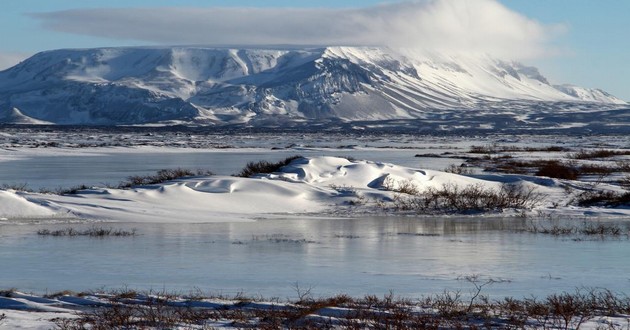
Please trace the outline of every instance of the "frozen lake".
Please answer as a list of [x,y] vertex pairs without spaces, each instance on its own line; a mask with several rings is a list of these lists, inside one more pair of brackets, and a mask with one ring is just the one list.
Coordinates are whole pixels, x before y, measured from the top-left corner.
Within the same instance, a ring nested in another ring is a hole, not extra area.
[[294,283],[303,288],[313,287],[314,295],[329,295],[343,292],[353,295],[394,293],[412,297],[449,290],[463,289],[467,293],[472,285],[457,278],[473,274],[502,281],[483,289],[493,296],[545,296],[552,292],[571,291],[582,286],[607,288],[619,292],[626,291],[630,282],[630,263],[626,262],[630,247],[627,237],[577,241],[517,231],[527,226],[529,220],[514,218],[508,219],[371,217],[358,219],[326,219],[316,218],[264,219],[249,223],[174,224],[105,223],[101,226],[138,230],[139,236],[119,238],[53,237],[37,236],[39,229],[86,228],[92,224],[64,224],[0,223],[0,282],[3,287],[43,293],[61,290],[117,289],[123,287],[186,292],[198,288],[205,292],[233,294],[241,291],[249,295],[260,294],[266,297],[295,298]]
[[[294,283],[303,288],[313,287],[314,295],[345,293],[354,295],[394,293],[411,297],[460,289],[467,293],[473,286],[460,278],[474,274],[500,281],[483,289],[493,296],[546,296],[552,292],[572,291],[577,287],[599,287],[626,293],[630,284],[630,242],[627,237],[575,241],[572,237],[558,238],[519,231],[529,225],[528,220],[519,218],[502,219],[465,217],[414,218],[410,217],[369,217],[353,219],[325,219],[313,217],[296,217],[284,219],[261,219],[247,223],[168,224],[160,223],[105,223],[100,226],[129,229],[136,228],[140,235],[135,237],[97,239],[81,237],[66,238],[42,237],[36,234],[39,229],[88,228],[92,223],[54,223],[46,220],[0,221],[0,289],[14,287],[20,290],[41,293],[65,290],[117,289],[123,287],[187,292],[197,288],[210,293],[261,295],[266,297],[295,298]],[[199,150],[168,148],[101,148],[33,150],[4,148],[0,154],[0,184],[26,184],[32,189],[95,185],[116,184],[131,175],[145,175],[166,168],[204,168],[222,175],[237,173],[247,162],[262,160],[276,161],[297,154],[305,156],[345,156],[412,167],[441,170],[452,164],[461,164],[463,159],[413,157],[417,154],[449,152],[468,148],[467,143],[484,144],[478,141],[462,141],[443,147],[439,144],[405,148],[301,148],[271,150],[268,142],[261,141],[255,147]]]
[[454,163],[459,164],[462,160],[446,158],[416,158],[417,150],[398,150],[384,149],[380,150],[298,149],[285,150],[251,149],[246,151],[232,150],[187,151],[183,149],[167,149],[167,152],[156,152],[137,150],[121,150],[108,152],[107,149],[97,149],[97,151],[86,151],[78,154],[58,155],[21,155],[17,158],[0,161],[0,184],[19,185],[26,184],[29,188],[37,190],[44,188],[53,190],[60,187],[65,188],[81,185],[96,186],[115,185],[132,175],[143,175],[152,174],[161,169],[174,168],[199,169],[207,169],[218,175],[230,175],[239,172],[248,162],[262,160],[277,161],[293,155],[312,156],[345,156],[383,162],[387,162],[405,166],[418,167],[441,170]]

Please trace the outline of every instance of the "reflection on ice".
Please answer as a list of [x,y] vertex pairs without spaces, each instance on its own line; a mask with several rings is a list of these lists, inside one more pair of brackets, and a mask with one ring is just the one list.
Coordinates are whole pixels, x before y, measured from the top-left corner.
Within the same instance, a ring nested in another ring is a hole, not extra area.
[[623,262],[630,251],[627,238],[586,241],[577,241],[520,231],[528,225],[525,219],[463,218],[401,218],[371,217],[359,219],[325,219],[311,218],[262,220],[252,223],[162,224],[112,224],[115,228],[131,229],[136,227],[140,236],[98,239],[82,237],[41,237],[36,235],[37,230],[44,228],[87,227],[93,224],[0,225],[0,281],[4,286],[37,292],[121,287],[165,289],[186,291],[195,288],[214,292],[233,293],[241,291],[268,296],[290,297],[294,295],[293,286],[297,281],[302,287],[312,287],[316,295],[328,295],[343,292],[353,295],[384,294],[392,290],[399,295],[414,296],[448,290],[468,290],[470,284],[457,278],[473,274],[502,281],[483,290],[494,296],[545,296],[552,292],[569,291],[581,286],[605,287],[614,291],[624,291],[627,287],[630,264]]

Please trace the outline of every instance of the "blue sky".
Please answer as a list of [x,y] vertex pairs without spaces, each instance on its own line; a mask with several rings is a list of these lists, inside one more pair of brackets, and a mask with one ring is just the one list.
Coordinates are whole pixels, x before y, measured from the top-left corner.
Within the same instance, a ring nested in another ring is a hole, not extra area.
[[[630,99],[630,0],[482,0],[486,2],[498,2],[529,20],[522,23],[522,29],[511,31],[507,38],[514,37],[511,42],[486,44],[482,42],[480,46],[497,51],[501,47],[510,48],[506,55],[517,55],[521,52],[529,54],[526,58],[518,60],[538,67],[554,83],[571,83],[587,87],[601,88],[626,100]],[[367,8],[401,1],[357,0],[322,0],[318,1],[296,0],[183,0],[174,1],[154,0],[33,0],[25,1],[3,0],[0,6],[0,28],[3,32],[0,38],[0,69],[36,52],[49,49],[162,44],[173,43],[174,38],[162,40],[158,37],[142,34],[126,34],[119,31],[106,36],[93,30],[109,25],[95,25],[92,31],[86,27],[92,22],[76,22],[79,16],[94,20],[111,20],[113,24],[125,24],[116,21],[121,12],[111,12],[110,16],[93,14],[102,8],[184,7],[189,8],[212,8],[216,7],[261,8],[272,11],[288,7],[305,9],[296,17],[308,17],[310,11],[345,8],[352,9]],[[499,34],[510,25],[499,19],[494,27]],[[360,34],[352,34],[336,41],[352,40],[363,41]],[[408,36],[394,33],[392,38],[403,43]],[[310,36],[314,41],[329,40],[331,36]],[[481,33],[490,33],[489,39],[494,38],[493,31],[482,30],[476,37],[483,39]],[[390,14],[403,20],[410,19],[410,15]],[[526,29],[532,22],[540,24],[533,30]],[[243,11],[253,16],[259,16],[257,11]],[[522,31],[536,35],[526,39]],[[285,36],[288,42],[295,40],[295,36]],[[58,13],[67,10],[74,11],[67,15]],[[194,36],[190,36],[187,43],[193,43]],[[455,38],[452,42],[456,44],[462,41]],[[450,0],[461,3],[470,0]],[[522,46],[519,50],[518,44],[522,39]],[[87,9],[97,9],[92,11],[80,11]],[[49,15],[37,13],[55,13]]]

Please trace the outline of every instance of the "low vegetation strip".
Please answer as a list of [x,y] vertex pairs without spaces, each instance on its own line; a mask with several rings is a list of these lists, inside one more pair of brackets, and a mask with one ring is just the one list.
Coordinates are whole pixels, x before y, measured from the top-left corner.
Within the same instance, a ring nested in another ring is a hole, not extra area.
[[210,176],[214,174],[208,170],[199,170],[195,171],[188,169],[177,168],[175,169],[164,169],[157,171],[157,173],[153,175],[141,176],[132,176],[128,177],[127,181],[123,182],[119,184],[118,188],[127,188],[135,186],[148,185],[157,184],[169,181],[188,177],[199,176]]
[[577,198],[577,204],[582,207],[594,206],[613,207],[626,206],[630,205],[630,191],[623,192],[603,191],[587,191],[581,194]]
[[77,229],[70,227],[58,230],[54,230],[44,229],[37,231],[37,234],[41,236],[64,237],[71,237],[82,236],[102,238],[103,237],[123,237],[138,236],[136,229],[129,230],[109,228],[99,227],[95,226],[84,230]]
[[304,157],[295,154],[295,156],[291,156],[277,162],[270,162],[265,160],[256,162],[248,162],[244,168],[237,174],[234,175],[234,176],[247,178],[257,174],[263,174],[276,172],[293,161]]
[[576,159],[580,159],[584,160],[602,158],[606,158],[618,156],[625,156],[630,155],[630,150],[619,150],[601,149],[587,150],[583,149],[575,153],[569,155],[570,158]]
[[617,224],[608,224],[602,223],[596,224],[590,223],[586,223],[580,226],[578,225],[560,225],[556,224],[552,225],[541,225],[533,223],[527,227],[525,231],[536,234],[542,234],[556,236],[575,236],[579,235],[590,236],[597,236],[602,238],[609,237],[616,237],[618,238],[624,236],[630,238],[630,225],[628,225],[624,228]]
[[516,184],[503,184],[499,189],[487,188],[482,185],[474,184],[462,187],[451,184],[444,185],[440,188],[431,187],[421,192],[409,182],[398,185],[390,190],[397,192],[392,202],[383,204],[383,208],[392,208],[396,210],[435,213],[458,213],[496,211],[507,209],[513,209],[530,210],[540,203],[542,196],[533,189]]
[[[543,298],[507,298],[493,300],[481,292],[486,285],[491,285],[493,281],[479,281],[478,277],[472,276],[473,289],[467,294],[457,291],[447,292],[418,299],[399,298],[390,293],[380,297],[371,294],[357,299],[344,294],[323,298],[313,298],[308,290],[298,292],[298,299],[284,302],[277,299],[269,301],[259,298],[249,298],[240,294],[235,297],[204,296],[199,294],[181,295],[164,292],[147,292],[123,291],[111,293],[89,293],[79,294],[84,305],[78,306],[74,317],[62,316],[53,319],[57,329],[81,330],[130,329],[213,329],[218,328],[259,329],[482,329],[579,329],[583,327],[592,328],[603,325],[605,329],[626,329],[630,320],[630,297],[602,289],[578,289],[574,292],[553,294]],[[24,296],[12,291],[4,291],[3,296],[10,299],[13,295]],[[50,298],[62,301],[68,292]]]

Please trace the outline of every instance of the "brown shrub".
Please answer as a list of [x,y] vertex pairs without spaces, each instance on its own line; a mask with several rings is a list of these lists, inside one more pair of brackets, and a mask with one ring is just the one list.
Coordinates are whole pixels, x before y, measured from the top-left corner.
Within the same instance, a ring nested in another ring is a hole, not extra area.
[[559,161],[548,161],[539,167],[535,174],[537,176],[544,176],[552,178],[562,179],[575,180],[578,178],[579,172],[578,170],[571,166],[564,164]]
[[268,161],[248,162],[246,166],[237,174],[234,176],[243,177],[250,177],[257,174],[271,173],[276,172],[281,168],[287,165],[297,159],[304,157],[297,155],[295,156],[287,157],[286,159],[273,163]]

